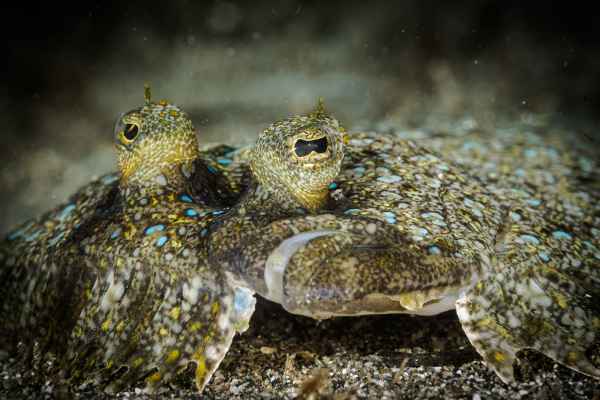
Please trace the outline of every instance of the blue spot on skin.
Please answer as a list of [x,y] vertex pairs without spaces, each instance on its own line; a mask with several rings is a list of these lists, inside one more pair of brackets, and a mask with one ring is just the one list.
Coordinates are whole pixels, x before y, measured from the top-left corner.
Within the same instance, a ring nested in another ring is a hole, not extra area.
[[526,201],[528,202],[527,203],[532,206],[535,207],[539,206],[541,204],[541,200],[537,199],[530,199]]
[[232,163],[232,161],[231,159],[223,158],[218,158],[217,161],[220,164],[226,166]]
[[55,246],[65,235],[65,231],[61,232],[57,235],[48,241],[48,244],[51,246]]
[[535,245],[537,245],[540,243],[538,239],[534,236],[525,234],[519,236],[520,242],[521,243],[527,243]]
[[436,219],[443,220],[443,216],[438,213],[434,212],[427,212],[420,215],[423,216],[421,217],[428,219]]
[[429,254],[434,255],[440,255],[441,253],[441,249],[437,246],[433,245],[429,247],[428,247],[427,251],[428,249]]
[[559,231],[554,231],[552,234],[553,237],[558,240],[571,240],[572,238],[571,234],[561,230],[557,230]]
[[353,170],[356,175],[361,176],[364,174],[365,170],[365,168],[363,167],[357,167],[353,169]]
[[119,179],[119,176],[115,174],[110,174],[112,175],[108,175],[101,178],[101,182],[106,185],[107,185],[111,184]]
[[479,147],[477,143],[472,141],[468,141],[464,143],[462,147],[463,150],[468,150],[475,149]]
[[215,210],[217,211],[213,211],[212,214],[216,216],[219,215],[226,213],[224,212],[226,211],[219,210]]
[[15,231],[8,235],[7,239],[10,241],[12,241],[18,238],[21,234],[21,232],[19,231]]
[[377,178],[377,182],[378,181],[386,183],[395,183],[401,181],[401,179],[399,176],[395,175],[387,175],[385,176],[381,176]]
[[207,166],[208,171],[213,174],[217,173],[217,171],[214,167],[209,165],[210,166]]
[[180,200],[183,202],[188,203],[193,203],[193,202],[192,198],[188,195],[186,194],[184,194],[180,196]]
[[119,237],[122,231],[121,228],[117,228],[111,235],[110,237],[111,239],[115,239]]
[[337,189],[338,185],[337,187],[337,183],[334,182],[330,184],[328,188],[331,190],[333,190]]
[[16,239],[22,235],[23,231],[23,229],[19,229],[9,234],[7,238],[10,241],[12,241]]
[[344,214],[347,214],[352,215],[360,211],[361,210],[357,209],[353,208],[354,209],[349,209],[344,212]]
[[27,224],[20,228],[14,231],[8,235],[7,239],[11,241],[17,239],[17,238],[22,236],[25,232],[33,226],[33,222],[30,220]]
[[391,224],[395,224],[396,222],[396,216],[394,213],[390,212],[384,212],[383,214],[387,222]]
[[521,215],[518,213],[514,212],[510,212],[509,214],[512,220],[515,221],[520,221],[521,219]]
[[541,260],[545,262],[549,262],[550,258],[548,254],[545,252],[539,252],[538,255]]
[[526,175],[525,170],[521,169],[523,168],[519,168],[515,170],[515,175],[518,177],[524,177]]
[[158,247],[162,247],[168,241],[168,237],[166,236],[161,236],[156,240],[155,245]]
[[156,224],[158,225],[151,226],[147,228],[146,227],[145,234],[147,235],[151,235],[157,232],[162,231],[165,229],[165,226],[161,224]]
[[547,147],[546,152],[548,155],[550,157],[555,159],[559,157],[559,154],[556,149],[552,148],[548,148]]
[[189,217],[194,217],[198,216],[198,212],[196,210],[189,208],[184,211],[184,214]]
[[205,237],[207,235],[208,231],[209,230],[205,228],[205,229],[202,230],[200,235],[202,236],[200,237]]
[[76,206],[73,204],[69,204],[71,205],[66,206],[57,217],[61,222],[74,210],[75,210]]
[[29,242],[33,241],[39,237],[41,235],[42,231],[41,230],[37,230],[33,232],[25,237],[25,241]]
[[524,153],[527,158],[532,158],[537,156],[537,150],[533,149],[526,149]]

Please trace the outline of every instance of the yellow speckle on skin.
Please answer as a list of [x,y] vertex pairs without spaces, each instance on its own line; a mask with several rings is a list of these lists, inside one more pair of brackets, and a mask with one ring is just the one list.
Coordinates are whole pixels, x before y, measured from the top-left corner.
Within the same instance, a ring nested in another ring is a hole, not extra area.
[[202,326],[202,323],[200,322],[195,322],[190,326],[189,331],[191,332],[195,332],[199,330]]
[[168,334],[168,330],[163,327],[162,326],[159,330],[159,335],[162,336],[167,336]]
[[579,354],[575,352],[572,351],[567,354],[567,361],[571,364],[575,364],[579,359]]
[[116,331],[120,333],[121,332],[124,330],[125,326],[125,321],[121,321],[121,323],[120,321],[116,327]]
[[180,355],[180,351],[176,349],[176,350],[171,351],[168,355],[166,359],[166,363],[171,364],[175,362],[179,359]]
[[172,319],[178,319],[180,315],[180,309],[179,307],[175,307],[170,310],[169,315]]
[[156,372],[148,377],[147,380],[150,383],[156,383],[160,381],[162,377],[161,373],[160,372]]
[[492,318],[488,317],[477,321],[477,323],[476,323],[478,327],[483,327],[481,328],[487,327],[491,325],[493,321]]
[[568,305],[567,300],[563,295],[557,292],[555,292],[554,295],[555,300],[559,306],[563,309],[566,309],[567,305]]
[[101,328],[102,331],[107,332],[110,328],[112,321],[111,319],[108,319],[102,323]]
[[220,309],[220,304],[218,302],[214,302],[212,305],[211,310],[212,315],[214,316],[218,314]]
[[495,351],[493,354],[494,360],[499,363],[504,363],[502,362],[506,361],[506,356],[503,352],[499,351]]
[[197,385],[199,389],[201,389],[204,383],[204,378],[205,380],[207,370],[204,356],[198,351],[193,357],[197,364],[196,373],[195,371],[196,385]]
[[141,366],[144,361],[145,360],[141,357],[137,357],[133,362],[132,365],[135,368],[139,368],[137,367]]
[[480,292],[482,290],[483,286],[483,283],[484,282],[480,281],[475,285],[475,289]]
[[124,235],[125,239],[129,240],[133,238],[135,235],[137,231],[137,229],[133,224],[129,224],[126,231],[125,230]]

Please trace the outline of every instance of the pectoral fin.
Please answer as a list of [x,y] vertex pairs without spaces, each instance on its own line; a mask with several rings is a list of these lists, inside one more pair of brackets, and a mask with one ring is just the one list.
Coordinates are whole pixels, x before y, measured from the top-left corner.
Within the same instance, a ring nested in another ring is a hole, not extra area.
[[600,333],[600,316],[592,301],[583,294],[579,285],[573,280],[557,285],[539,268],[535,274],[524,275],[512,268],[508,268],[478,283],[456,302],[457,313],[467,337],[485,361],[505,383],[513,382],[514,378],[513,365],[518,351],[522,349],[533,349],[572,369],[600,379],[600,370],[590,362],[586,354]]

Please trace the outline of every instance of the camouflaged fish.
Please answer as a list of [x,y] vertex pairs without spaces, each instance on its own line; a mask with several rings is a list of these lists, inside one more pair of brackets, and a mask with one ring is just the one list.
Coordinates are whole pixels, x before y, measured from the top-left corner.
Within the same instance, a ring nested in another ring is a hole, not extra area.
[[[240,279],[238,283],[275,302],[290,312],[316,318],[391,313],[431,315],[455,309],[467,337],[488,365],[506,382],[513,381],[513,364],[520,349],[534,349],[579,372],[600,378],[600,370],[589,361],[588,353],[600,336],[600,194],[572,166],[572,160],[547,146],[519,141],[506,155],[485,157],[468,155],[477,145],[450,155],[463,157],[462,168],[418,144],[389,135],[373,133],[346,133],[321,105],[315,112],[278,121],[260,135],[253,149],[238,156],[249,161],[254,180],[245,196],[214,226],[210,238],[210,259]],[[536,152],[528,161],[515,161],[524,154]],[[504,168],[489,167],[495,163]]]
[[108,175],[80,190],[64,205],[34,221],[27,223],[8,235],[0,249],[2,293],[2,348],[12,353],[20,341],[29,349],[37,342],[43,354],[53,354],[61,376],[71,384],[91,381],[113,390],[146,377],[149,389],[168,379],[191,362],[196,363],[196,382],[201,390],[217,367],[235,332],[247,327],[247,309],[253,309],[253,299],[244,291],[231,286],[224,272],[210,267],[206,262],[206,235],[210,221],[227,210],[238,190],[234,167],[225,173],[218,164],[228,164],[229,159],[223,157],[224,146],[201,154],[191,121],[181,109],[164,101],[153,103],[147,92],[146,104],[120,117],[114,130],[118,152],[119,175]]

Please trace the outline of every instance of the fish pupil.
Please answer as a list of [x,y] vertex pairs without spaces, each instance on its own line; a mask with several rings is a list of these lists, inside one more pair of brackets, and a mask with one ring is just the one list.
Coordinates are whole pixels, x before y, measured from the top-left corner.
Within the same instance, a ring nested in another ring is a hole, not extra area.
[[295,152],[298,157],[303,157],[309,154],[313,151],[317,153],[324,153],[327,151],[328,145],[327,139],[324,137],[319,139],[313,140],[303,140],[301,139],[296,142],[295,147]]
[[124,135],[127,140],[134,140],[138,133],[138,128],[136,125],[132,124],[126,124],[124,131]]

